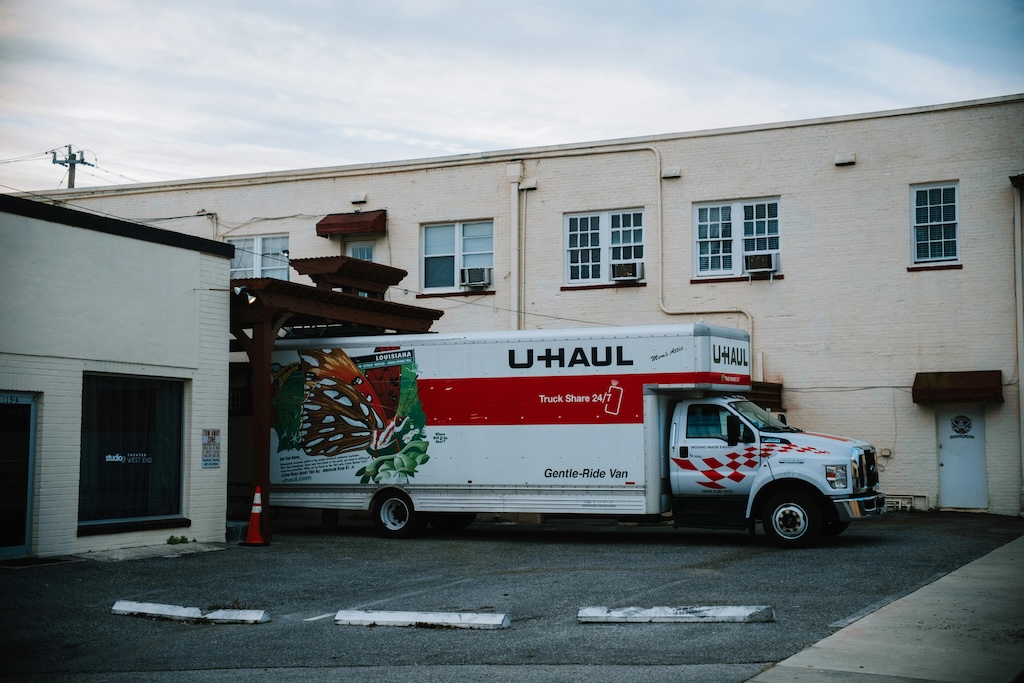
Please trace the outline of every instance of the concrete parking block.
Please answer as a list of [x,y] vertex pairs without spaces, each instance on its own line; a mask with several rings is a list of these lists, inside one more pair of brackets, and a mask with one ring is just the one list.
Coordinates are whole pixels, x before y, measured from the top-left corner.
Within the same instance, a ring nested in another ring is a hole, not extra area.
[[198,607],[187,607],[154,603],[148,603],[119,600],[113,605],[112,614],[116,615],[137,616],[185,621],[204,621],[221,624],[248,624],[265,623],[270,621],[270,615],[264,610],[246,610],[228,609],[216,610],[204,615]]
[[270,621],[270,617],[266,610],[246,610],[225,609],[221,610],[216,610],[205,615],[204,620],[216,623],[254,624],[261,623],[265,623]]
[[381,611],[341,610],[336,614],[335,623],[341,625],[424,627],[479,629],[503,629],[510,627],[510,621],[507,615],[490,613],[464,613]]
[[577,617],[578,623],[759,623],[775,621],[774,609],[769,606],[692,606],[670,607],[660,606],[651,608],[631,607],[612,609],[605,607],[587,607],[579,610]]
[[119,600],[113,605],[112,614],[117,615],[142,616],[162,618],[176,620],[201,620],[203,616],[199,608],[178,606],[154,603],[148,603]]

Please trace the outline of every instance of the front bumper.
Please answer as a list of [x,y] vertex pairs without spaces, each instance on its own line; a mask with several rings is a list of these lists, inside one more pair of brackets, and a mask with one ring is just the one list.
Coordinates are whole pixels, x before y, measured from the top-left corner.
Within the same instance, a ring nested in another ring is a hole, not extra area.
[[882,492],[839,500],[833,500],[840,522],[848,522],[852,520],[877,516],[884,513],[886,504],[885,496]]

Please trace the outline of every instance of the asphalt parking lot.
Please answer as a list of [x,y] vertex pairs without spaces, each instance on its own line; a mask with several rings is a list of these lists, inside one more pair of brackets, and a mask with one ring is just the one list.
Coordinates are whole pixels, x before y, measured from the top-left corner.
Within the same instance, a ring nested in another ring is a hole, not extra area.
[[[879,520],[855,524],[844,534],[813,549],[782,551],[746,534],[675,530],[668,526],[625,526],[606,521],[558,520],[538,526],[481,520],[459,534],[430,532],[410,541],[376,538],[365,519],[343,519],[336,527],[322,528],[318,515],[274,510],[275,540],[266,548],[217,543],[211,551],[181,554],[182,546],[168,546],[166,556],[118,561],[72,558],[59,563],[0,569],[1,679],[95,681],[162,680],[331,680],[343,676],[362,681],[428,681],[479,680],[485,676],[524,681],[742,681],[829,635],[859,615],[910,592],[1024,534],[1024,519],[960,513],[892,513]],[[578,624],[577,613],[583,607],[641,607],[694,605],[768,605],[775,611],[775,622],[763,623],[657,624]],[[340,610],[506,613],[511,626],[497,630],[340,626],[333,617]],[[272,621],[253,625],[218,625],[112,615],[111,608],[118,599],[195,607],[267,610]]]

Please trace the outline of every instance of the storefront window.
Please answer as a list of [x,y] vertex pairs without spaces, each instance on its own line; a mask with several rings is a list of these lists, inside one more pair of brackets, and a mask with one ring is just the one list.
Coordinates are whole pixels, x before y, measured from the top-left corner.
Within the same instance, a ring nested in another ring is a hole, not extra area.
[[82,453],[79,504],[79,524],[172,517],[181,515],[183,382],[172,380],[99,375],[85,375],[83,392]]

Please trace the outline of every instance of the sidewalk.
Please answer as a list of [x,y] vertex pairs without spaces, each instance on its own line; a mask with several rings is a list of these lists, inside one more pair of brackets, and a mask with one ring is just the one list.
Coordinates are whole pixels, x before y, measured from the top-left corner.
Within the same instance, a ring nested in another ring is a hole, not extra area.
[[916,591],[877,610],[749,680],[758,683],[866,683],[939,681],[950,683],[1008,683],[1024,680],[1024,536]]

